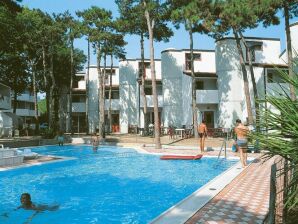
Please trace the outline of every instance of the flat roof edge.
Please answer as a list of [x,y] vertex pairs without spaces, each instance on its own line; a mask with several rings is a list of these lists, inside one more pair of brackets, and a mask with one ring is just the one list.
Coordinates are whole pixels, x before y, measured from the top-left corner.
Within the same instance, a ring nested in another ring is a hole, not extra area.
[[[189,49],[166,49],[162,51],[161,52],[161,53],[168,52],[182,52],[187,51],[187,52],[191,50]],[[207,49],[193,49],[193,51],[198,52],[215,52],[215,50]]]
[[[260,40],[269,40],[276,41],[280,41],[280,38],[276,38],[260,37],[251,37],[245,36],[245,39]],[[233,40],[236,38],[234,37],[225,37],[221,38],[215,41],[215,42],[219,42],[219,41],[231,39]]]

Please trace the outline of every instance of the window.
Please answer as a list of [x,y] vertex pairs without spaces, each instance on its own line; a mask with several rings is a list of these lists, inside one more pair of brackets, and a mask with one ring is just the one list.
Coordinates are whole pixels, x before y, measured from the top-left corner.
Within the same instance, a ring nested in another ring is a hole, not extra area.
[[145,95],[152,95],[152,87],[150,86],[146,86],[148,87],[145,87],[144,92],[145,90]]
[[77,103],[81,102],[85,102],[86,99],[84,95],[73,95],[72,98],[72,102]]
[[[249,48],[251,55],[251,61],[254,62],[256,61],[256,51],[261,51],[263,50],[262,43],[263,42],[252,42],[248,41],[247,44]],[[248,61],[248,50],[246,47],[246,61]]]
[[[146,69],[150,69],[150,62],[144,62],[144,77],[146,77]],[[138,66],[139,70],[138,68],[139,72],[139,77],[143,76],[142,75],[142,69],[143,71],[142,66],[142,62],[139,62]]]
[[[185,69],[187,70],[191,70],[191,55],[190,53],[186,53],[185,56]],[[200,61],[201,59],[201,54],[199,53],[194,53],[193,55],[194,61]]]
[[273,83],[273,73],[268,73],[267,76],[267,82],[269,83]]
[[203,90],[204,88],[204,82],[202,81],[196,81],[196,90]]
[[[111,99],[119,99],[119,90],[112,90],[111,95]],[[105,99],[109,99],[109,90],[106,90],[105,93]]]
[[[106,77],[110,75],[111,73],[111,69],[105,69],[106,75]],[[112,69],[112,75],[115,75],[116,73],[115,69]],[[104,74],[104,69],[102,69],[102,74]]]

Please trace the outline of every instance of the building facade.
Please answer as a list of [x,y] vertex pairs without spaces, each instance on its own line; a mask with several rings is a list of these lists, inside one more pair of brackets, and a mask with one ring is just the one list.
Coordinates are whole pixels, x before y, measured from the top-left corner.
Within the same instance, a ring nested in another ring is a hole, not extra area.
[[[29,127],[33,129],[35,128],[35,118],[34,101],[34,97],[33,93],[28,90],[26,90],[17,96],[16,105],[16,111],[15,115],[17,115],[20,119],[21,117],[20,126],[22,121],[24,126]],[[12,105],[13,105],[15,100],[13,97],[12,100]],[[11,112],[13,112],[13,106],[12,107],[10,111]]]
[[[198,49],[194,50],[194,71],[195,79],[196,103],[198,122],[205,119],[209,128],[223,127],[228,128],[233,126],[236,119],[247,120],[247,110],[244,92],[243,78],[235,38],[226,37],[215,42],[215,50],[206,50]],[[175,49],[167,49],[161,52],[161,59],[155,59],[155,65],[159,114],[161,125],[165,127],[172,126],[178,127],[189,126],[193,124],[192,107],[192,85],[190,55],[190,51],[186,49],[179,50]],[[146,119],[149,124],[154,122],[150,62],[147,58],[145,62],[145,90],[147,105],[147,112],[145,116],[143,98],[140,91],[141,59],[128,59],[119,62],[119,67],[112,68],[112,114],[113,132],[128,133],[131,126],[143,128]],[[259,98],[263,98],[267,95],[279,96],[289,89],[288,85],[283,83],[276,68],[287,69],[287,55],[285,51],[280,53],[281,44],[280,39],[272,38],[246,37],[247,45],[250,49],[254,75],[257,87]],[[98,101],[98,74],[95,66],[91,66],[89,70],[88,99],[88,106],[86,106],[86,72],[79,74],[83,77],[78,83],[78,87],[74,91],[81,92],[83,96],[73,100],[73,114],[81,113],[83,119],[88,118],[89,126],[93,132],[98,126],[99,108]],[[248,63],[248,50],[242,45],[248,78],[252,107],[254,102],[252,79]],[[298,51],[298,23],[293,23],[291,27],[291,32],[293,52]],[[109,76],[107,74],[106,89],[109,90]],[[105,106],[107,112],[109,103],[106,95]],[[110,75],[109,69],[105,72]],[[252,112],[255,116],[255,107]],[[88,113],[85,112],[88,107]]]
[[8,136],[12,136],[13,121],[12,117],[8,115],[5,111],[10,110],[11,108],[11,88],[1,83],[0,84],[0,137]]

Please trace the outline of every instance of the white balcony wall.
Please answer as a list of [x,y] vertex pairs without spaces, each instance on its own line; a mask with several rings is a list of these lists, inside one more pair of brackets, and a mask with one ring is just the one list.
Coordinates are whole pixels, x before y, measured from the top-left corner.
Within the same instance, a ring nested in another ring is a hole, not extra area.
[[196,103],[199,104],[217,104],[219,103],[218,90],[196,90]]
[[[155,64],[156,80],[160,80],[162,79],[161,70],[161,61],[159,60],[155,60]],[[146,80],[151,80],[152,78],[151,74],[151,70],[150,68],[146,68]]]
[[72,112],[80,113],[82,112],[86,112],[86,104],[83,102],[73,102],[72,105]]
[[[114,68],[115,70],[115,74],[112,75],[112,86],[116,86],[114,85],[118,86],[119,84],[119,68]],[[107,73],[107,80],[106,78],[105,83],[106,85],[110,85],[110,75],[108,71]]]
[[31,117],[35,116],[35,112],[34,110],[24,109],[16,109],[16,115],[18,116],[27,117]]
[[[147,105],[147,107],[154,107],[153,102],[153,96],[151,95],[146,95]],[[162,95],[158,95],[158,107],[163,107],[163,97]],[[143,107],[144,107],[144,101],[142,96],[140,96],[140,106]]]
[[32,96],[28,93],[24,93],[22,94],[18,96],[17,95],[17,100],[21,101],[34,102],[34,96]]
[[[197,72],[215,73],[216,72],[215,61],[215,52],[213,51],[196,51],[193,53],[197,53],[201,54],[201,60],[195,60],[194,63],[194,71]],[[184,52],[184,56],[185,58],[185,53],[191,53],[189,52]]]
[[78,82],[78,89],[80,89],[85,90],[86,88],[86,82],[83,80],[82,80]]
[[[111,99],[111,106],[112,110],[120,110],[120,100],[118,99]],[[107,98],[105,101],[105,110],[109,110],[109,101]]]

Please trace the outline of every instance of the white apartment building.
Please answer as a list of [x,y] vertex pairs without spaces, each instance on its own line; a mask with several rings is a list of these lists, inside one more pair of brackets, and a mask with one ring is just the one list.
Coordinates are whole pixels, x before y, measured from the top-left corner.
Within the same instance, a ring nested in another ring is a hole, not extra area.
[[5,111],[10,110],[11,108],[11,88],[1,83],[0,84],[0,137],[9,136],[13,135],[12,134],[13,121],[12,117],[8,115]]
[[[133,126],[137,126],[144,129],[144,101],[140,91],[141,77],[142,66],[141,59],[128,59],[119,62],[119,79],[120,83],[119,87],[120,99],[120,133],[128,133],[129,127]],[[149,123],[154,123],[153,105],[152,86],[152,82],[150,64],[150,60],[145,58],[144,65],[144,73],[145,81],[144,90],[146,95],[147,107],[147,111],[146,118]],[[158,100],[159,111],[160,117],[162,112],[163,104],[162,81],[161,68],[161,60],[156,59],[155,62],[156,79]]]
[[[247,110],[243,87],[243,80],[235,38],[227,37],[215,42],[215,50],[206,50],[198,49],[194,50],[194,62],[197,115],[199,123],[204,117],[209,128],[220,127],[229,128],[233,126],[236,119],[247,120]],[[161,52],[161,59],[155,60],[159,112],[162,126],[167,127],[171,125],[176,127],[189,126],[193,123],[192,118],[191,92],[192,86],[190,56],[190,50],[167,49]],[[119,62],[119,67],[113,68],[113,90],[116,96],[112,99],[113,121],[116,126],[115,132],[128,133],[130,126],[144,127],[144,104],[140,92],[140,83],[141,59],[128,59]],[[280,53],[281,44],[280,39],[272,38],[246,37],[246,41],[251,50],[253,66],[259,97],[263,98],[266,94],[278,96],[282,93],[281,86],[288,90],[288,85],[282,83],[276,68],[287,69],[287,52]],[[91,129],[95,130],[98,125],[98,76],[96,67],[91,66],[89,72],[89,114],[88,119]],[[154,123],[150,65],[150,61],[145,59],[145,75],[146,79],[145,88],[148,109],[147,118],[150,123]],[[291,27],[292,43],[293,49],[298,50],[298,23],[293,23]],[[247,61],[247,49],[242,45],[245,56],[246,66],[250,87],[251,101],[254,106],[254,100],[251,76]],[[73,112],[86,113],[85,99],[81,101],[81,111],[75,109],[76,100],[73,104]],[[79,89],[86,91],[85,74],[81,74],[82,78],[78,85]],[[106,110],[108,105],[106,100]]]
[[[80,77],[77,85],[73,88],[72,109],[73,115],[72,113],[73,127],[74,131],[85,131],[86,123],[86,109],[88,112],[88,119],[89,133],[93,132],[98,128],[99,120],[99,89],[98,72],[96,66],[90,66],[89,69],[88,96],[88,104],[86,104],[86,89],[87,72],[81,72],[76,74],[76,76]],[[119,100],[119,68],[115,65],[112,70],[112,78],[111,87],[112,91],[111,104],[111,108],[112,132],[120,132],[119,121],[120,107]],[[105,109],[106,122],[108,125],[109,96],[111,68],[106,68],[105,91]],[[101,70],[104,72],[104,68],[102,66]]]

